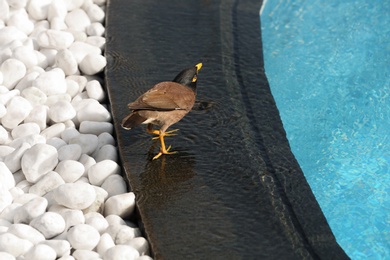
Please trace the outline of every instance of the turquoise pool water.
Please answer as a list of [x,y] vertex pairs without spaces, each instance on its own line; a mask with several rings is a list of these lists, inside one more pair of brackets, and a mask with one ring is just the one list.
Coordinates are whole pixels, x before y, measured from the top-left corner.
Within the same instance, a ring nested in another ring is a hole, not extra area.
[[293,151],[335,235],[338,242],[352,259],[390,259],[390,0],[331,0],[327,1],[315,0],[268,0],[262,10],[261,14],[265,67],[272,91],[275,98]]

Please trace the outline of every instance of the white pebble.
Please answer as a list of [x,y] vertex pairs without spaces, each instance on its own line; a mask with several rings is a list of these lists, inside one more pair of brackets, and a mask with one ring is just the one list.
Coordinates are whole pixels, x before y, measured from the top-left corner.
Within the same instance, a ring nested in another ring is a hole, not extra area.
[[80,129],[80,133],[86,134],[90,134],[99,135],[103,133],[108,133],[112,134],[113,132],[113,127],[112,123],[108,122],[85,121],[84,122],[83,120],[80,124],[79,131]]
[[0,162],[0,184],[3,188],[4,189],[8,190],[14,187],[15,187],[15,181],[13,176],[10,170],[9,170],[4,162]]
[[85,224],[87,224],[93,227],[101,234],[104,232],[109,225],[106,219],[100,213],[94,212],[90,212],[85,214]]
[[85,170],[84,165],[81,163],[75,160],[62,160],[57,166],[55,170],[62,178],[65,182],[70,183],[74,182],[80,178],[83,174]]
[[47,96],[44,92],[39,89],[35,87],[28,87],[22,91],[21,95],[29,101],[30,101],[31,104],[35,106],[45,104],[47,100]]
[[72,138],[69,140],[69,144],[77,144],[81,147],[82,151],[83,154],[87,154],[89,155],[93,153],[96,149],[98,145],[98,138],[96,135],[88,134],[81,134],[77,136]]
[[6,21],[8,19],[9,13],[9,4],[4,0],[0,0],[0,20]]
[[77,112],[77,117],[79,121],[80,122],[87,121],[108,122],[111,120],[111,115],[107,109],[95,100],[92,100],[96,102],[91,102],[85,106]]
[[52,106],[51,106],[48,114],[50,119],[57,123],[60,122],[64,122],[73,118],[76,116],[76,112],[70,102],[64,101],[60,101],[58,102]]
[[26,74],[26,67],[23,62],[19,61],[20,60],[10,58],[3,62],[0,67],[0,71],[2,72],[3,76],[3,85],[9,89],[13,89],[16,85]]
[[96,197],[94,201],[88,208],[84,209],[83,210],[83,211],[85,214],[91,212],[97,212],[102,214],[104,210],[104,203],[105,201],[108,197],[108,193],[103,189],[99,187],[95,186],[92,187],[94,188],[96,193]]
[[98,231],[96,229],[89,225],[85,224],[78,224],[80,225],[76,225],[70,229],[69,230],[67,234],[67,238],[71,245],[74,249],[80,249],[91,250],[96,247],[100,239],[100,235]]
[[29,193],[35,194],[41,196],[43,196],[49,192],[55,189],[61,185],[65,183],[64,181],[58,173],[54,171],[50,171],[41,178],[33,185],[29,188]]
[[67,49],[59,50],[56,56],[55,61],[56,66],[60,68],[64,71],[65,75],[71,75],[76,73],[78,69],[78,65],[76,60],[73,55],[72,52]]
[[24,98],[20,96],[14,96],[9,102],[7,106],[7,113],[6,115],[2,117],[1,122],[2,125],[7,128],[12,129],[14,128],[26,118],[29,114],[33,108],[30,102]]
[[47,125],[47,115],[48,107],[44,105],[36,105],[31,111],[29,115],[25,118],[24,122],[26,123],[31,122],[35,123],[39,126],[41,131],[45,129]]
[[51,109],[52,106],[61,101],[64,101],[70,103],[72,98],[71,98],[69,94],[65,93],[61,93],[63,94],[56,94],[48,96],[47,100],[45,104],[46,105]]
[[30,16],[35,20],[37,20],[37,21],[46,19],[48,14],[48,8],[51,1],[52,0],[30,0],[27,9]]
[[4,162],[9,170],[13,173],[21,169],[21,161],[24,154],[27,150],[31,148],[30,144],[26,143],[22,143],[20,146],[11,153],[5,157]]
[[2,158],[8,155],[14,151],[15,149],[15,148],[5,145],[0,145],[0,158]]
[[49,239],[60,234],[61,233],[65,230],[65,222],[63,218],[60,214],[53,212],[45,212],[45,213],[33,219],[30,223],[30,225],[39,231],[44,235],[46,239]]
[[27,35],[28,35],[32,32],[34,28],[34,24],[29,18],[27,13],[25,9],[21,9],[17,10],[14,10],[10,16],[7,21],[7,26],[14,26]]
[[54,198],[58,204],[65,206],[72,209],[84,209],[88,207],[95,201],[96,197],[96,193],[94,188],[90,184],[78,182],[76,183],[66,183],[55,189],[54,194]]
[[103,257],[104,260],[116,260],[135,259],[139,256],[139,252],[135,249],[129,246],[125,245],[117,245],[111,248],[106,251]]
[[55,58],[58,52],[59,51],[53,48],[44,48],[42,46],[37,54],[38,62],[39,66],[45,69],[48,67],[52,67],[55,63]]
[[104,49],[106,41],[107,40],[103,37],[99,36],[89,36],[86,40],[85,42],[93,46],[95,46],[101,49]]
[[90,259],[93,260],[99,260],[101,259],[98,253],[90,250],[86,250],[78,249],[74,251],[72,255],[75,259],[86,260]]
[[33,247],[33,245],[30,241],[22,239],[10,233],[2,233],[4,234],[0,234],[0,252],[5,252],[10,254],[16,257],[23,255],[29,250]]
[[126,183],[121,175],[112,175],[108,177],[107,177],[101,186],[104,189],[108,192],[108,197],[111,197],[117,195],[122,194],[127,192],[127,187]]
[[20,125],[19,125],[12,130],[11,133],[12,137],[15,139],[27,136],[28,135],[38,135],[40,132],[40,128],[38,124],[34,123],[25,123]]
[[88,36],[103,36],[105,32],[105,27],[100,23],[91,23],[86,29]]
[[88,16],[83,9],[74,9],[66,15],[65,20],[65,21],[68,26],[68,28],[73,29],[79,31],[85,31],[85,29],[89,26],[91,22]]
[[[17,183],[16,187],[22,189],[23,192],[28,192],[30,187],[31,187],[31,183],[30,183],[25,179]],[[31,196],[29,195],[33,195],[38,196],[34,194],[24,194],[22,195],[24,196],[19,196],[18,198],[14,200],[14,202],[21,203],[25,203],[25,201],[23,202],[22,198],[26,197],[26,195]]]
[[97,54],[97,55],[101,54],[101,49],[97,47],[87,43],[80,41],[76,41],[74,42],[73,42],[69,48],[69,49],[72,53],[78,63],[79,63],[83,60],[86,55],[91,54]]
[[117,149],[115,146],[111,145],[108,144],[103,146],[96,152],[94,154],[96,161],[99,162],[103,160],[107,160],[118,161],[118,154]]
[[[18,203],[12,203],[3,209],[0,214],[0,219],[6,221],[8,221],[10,224],[9,226],[7,227],[11,226],[11,222],[12,223],[13,223],[14,217],[15,214],[17,209],[22,205]],[[13,192],[10,192],[13,197],[14,197],[12,193]],[[1,223],[0,225],[1,227]]]
[[[12,42],[13,41],[18,40],[22,41],[26,39],[27,37],[27,35],[15,27],[11,26],[12,27],[4,27],[0,29],[0,46],[4,46]],[[0,9],[1,11],[1,7]]]
[[[48,203],[46,199],[41,197],[35,197],[16,209],[14,217],[14,223],[23,223],[27,224],[37,217],[43,214],[46,210]],[[21,196],[17,199],[19,199],[23,196]],[[17,201],[19,200],[14,200]]]
[[63,146],[66,145],[66,142],[62,139],[58,137],[53,137],[46,141],[46,144],[50,145],[54,147],[58,150]]
[[67,231],[70,227],[81,224],[84,224],[85,220],[83,213],[81,210],[67,210],[66,212],[60,213],[63,217],[65,221],[66,225],[65,224],[65,228]]
[[39,244],[34,246],[24,255],[25,259],[34,260],[55,260],[56,258],[56,253],[54,249],[47,245],[43,244]]
[[65,129],[61,134],[61,138],[66,142],[69,143],[69,140],[73,138],[78,136],[80,134],[78,130],[74,128],[69,128]]
[[5,260],[14,260],[16,259],[12,254],[5,252],[0,252],[0,259]]
[[133,213],[135,206],[135,196],[133,192],[117,195],[111,197],[106,201],[104,215],[107,216],[112,214],[117,215],[123,218],[125,218],[129,216]]
[[120,174],[120,167],[116,162],[109,160],[104,160],[102,161],[97,163],[89,168],[88,172],[88,176],[90,183],[97,186],[101,186],[104,181],[107,177],[111,175]]
[[24,63],[24,64],[26,68],[27,69],[37,65],[38,63],[38,59],[36,54],[33,49],[30,48],[26,46],[20,46],[14,49],[12,57]]
[[58,162],[58,154],[56,149],[52,146],[45,144],[36,144],[24,153],[23,158],[22,156],[21,166],[24,173],[27,181],[34,183],[41,177],[45,174],[54,169]]
[[[37,77],[42,73],[38,71],[27,71],[26,75],[19,81],[15,88],[16,89],[20,92],[27,88],[32,87],[33,83]],[[35,66],[34,68],[36,68]]]
[[100,102],[104,100],[105,98],[105,93],[99,81],[95,80],[91,80],[93,81],[89,81],[86,86],[86,90],[89,97],[96,100]]
[[14,224],[9,227],[8,232],[15,235],[20,238],[23,239],[27,240],[31,242],[35,245],[45,240],[45,237],[37,230],[30,226],[26,224]]
[[119,231],[115,234],[115,238],[114,240],[115,244],[125,244],[136,237],[139,237],[141,234],[140,230],[137,228],[133,228],[129,226],[124,226],[121,228],[117,230]]
[[[0,93],[0,103],[4,105],[5,105],[13,98],[20,95],[20,91],[15,89],[9,91],[7,88],[3,91],[5,92]],[[3,88],[5,87],[3,86],[2,86]]]
[[7,130],[3,127],[0,124],[0,144],[4,144],[8,143],[9,138],[9,134]]
[[91,22],[97,22],[101,23],[104,21],[105,15],[104,11],[98,5],[94,4],[93,4],[88,7],[86,12],[89,17]]
[[2,189],[0,187],[0,212],[1,212],[8,206],[12,204],[13,198],[11,194],[8,190]]
[[55,137],[59,137],[61,134],[65,129],[65,124],[63,123],[57,123],[45,129],[41,132],[41,135],[47,139],[49,139]]
[[149,248],[149,244],[147,240],[143,237],[136,237],[126,242],[125,244],[130,246],[134,248],[138,251],[140,255],[147,255],[150,253]]
[[87,54],[82,60],[79,64],[80,69],[84,74],[89,75],[93,75],[103,71],[103,70],[107,63],[107,61],[105,57],[99,54]]
[[56,254],[57,257],[59,258],[63,256],[71,254],[70,253],[71,247],[69,242],[65,240],[57,240],[51,239],[53,240],[46,240],[41,242],[40,244],[44,244],[49,246],[55,250]]
[[63,20],[64,20],[67,13],[67,8],[66,4],[64,0],[53,0],[50,5],[48,9],[48,20],[52,21],[52,19],[57,18]]
[[40,75],[38,77],[33,83],[33,85],[42,91],[47,95],[63,94],[66,93],[66,86],[65,75],[64,73],[61,69],[57,68],[53,69],[53,70],[43,73]]
[[73,160],[77,161],[81,157],[82,151],[82,147],[78,144],[68,144],[70,145],[65,145],[59,148],[58,151],[58,157],[59,161],[69,160]]
[[97,246],[97,251],[100,255],[104,255],[107,250],[115,246],[115,244],[112,238],[108,233],[105,233],[101,235],[100,240]]
[[32,134],[28,135],[14,139],[13,141],[8,144],[10,146],[16,148],[18,148],[22,145],[26,143],[32,146],[36,144],[41,143],[41,144],[46,142],[46,139],[40,135],[38,134]]

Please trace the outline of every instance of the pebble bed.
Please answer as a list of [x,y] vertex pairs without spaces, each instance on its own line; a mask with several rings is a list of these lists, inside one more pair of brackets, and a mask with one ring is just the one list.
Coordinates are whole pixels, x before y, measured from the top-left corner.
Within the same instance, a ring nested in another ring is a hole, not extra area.
[[134,213],[135,197],[133,193],[128,191],[121,173],[113,127],[101,76],[107,62],[103,54],[105,43],[104,32],[105,0],[0,0],[0,260],[15,259],[38,260],[60,259],[64,260],[79,259],[152,259],[149,255],[149,244],[135,224],[127,220]]

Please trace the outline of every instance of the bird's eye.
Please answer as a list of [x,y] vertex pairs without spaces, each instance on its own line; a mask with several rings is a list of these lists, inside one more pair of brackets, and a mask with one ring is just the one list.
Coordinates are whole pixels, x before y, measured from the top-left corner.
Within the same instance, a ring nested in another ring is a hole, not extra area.
[[196,82],[197,80],[197,75],[194,75],[193,80],[192,78],[192,82]]

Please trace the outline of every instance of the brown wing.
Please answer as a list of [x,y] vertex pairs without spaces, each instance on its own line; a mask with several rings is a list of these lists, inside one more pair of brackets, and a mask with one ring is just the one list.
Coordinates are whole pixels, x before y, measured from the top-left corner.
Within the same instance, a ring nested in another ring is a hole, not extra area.
[[180,110],[190,110],[194,104],[195,98],[195,92],[191,89],[183,85],[173,82],[161,82],[156,85],[133,102],[128,104],[128,107],[133,110],[155,110],[159,111]]

